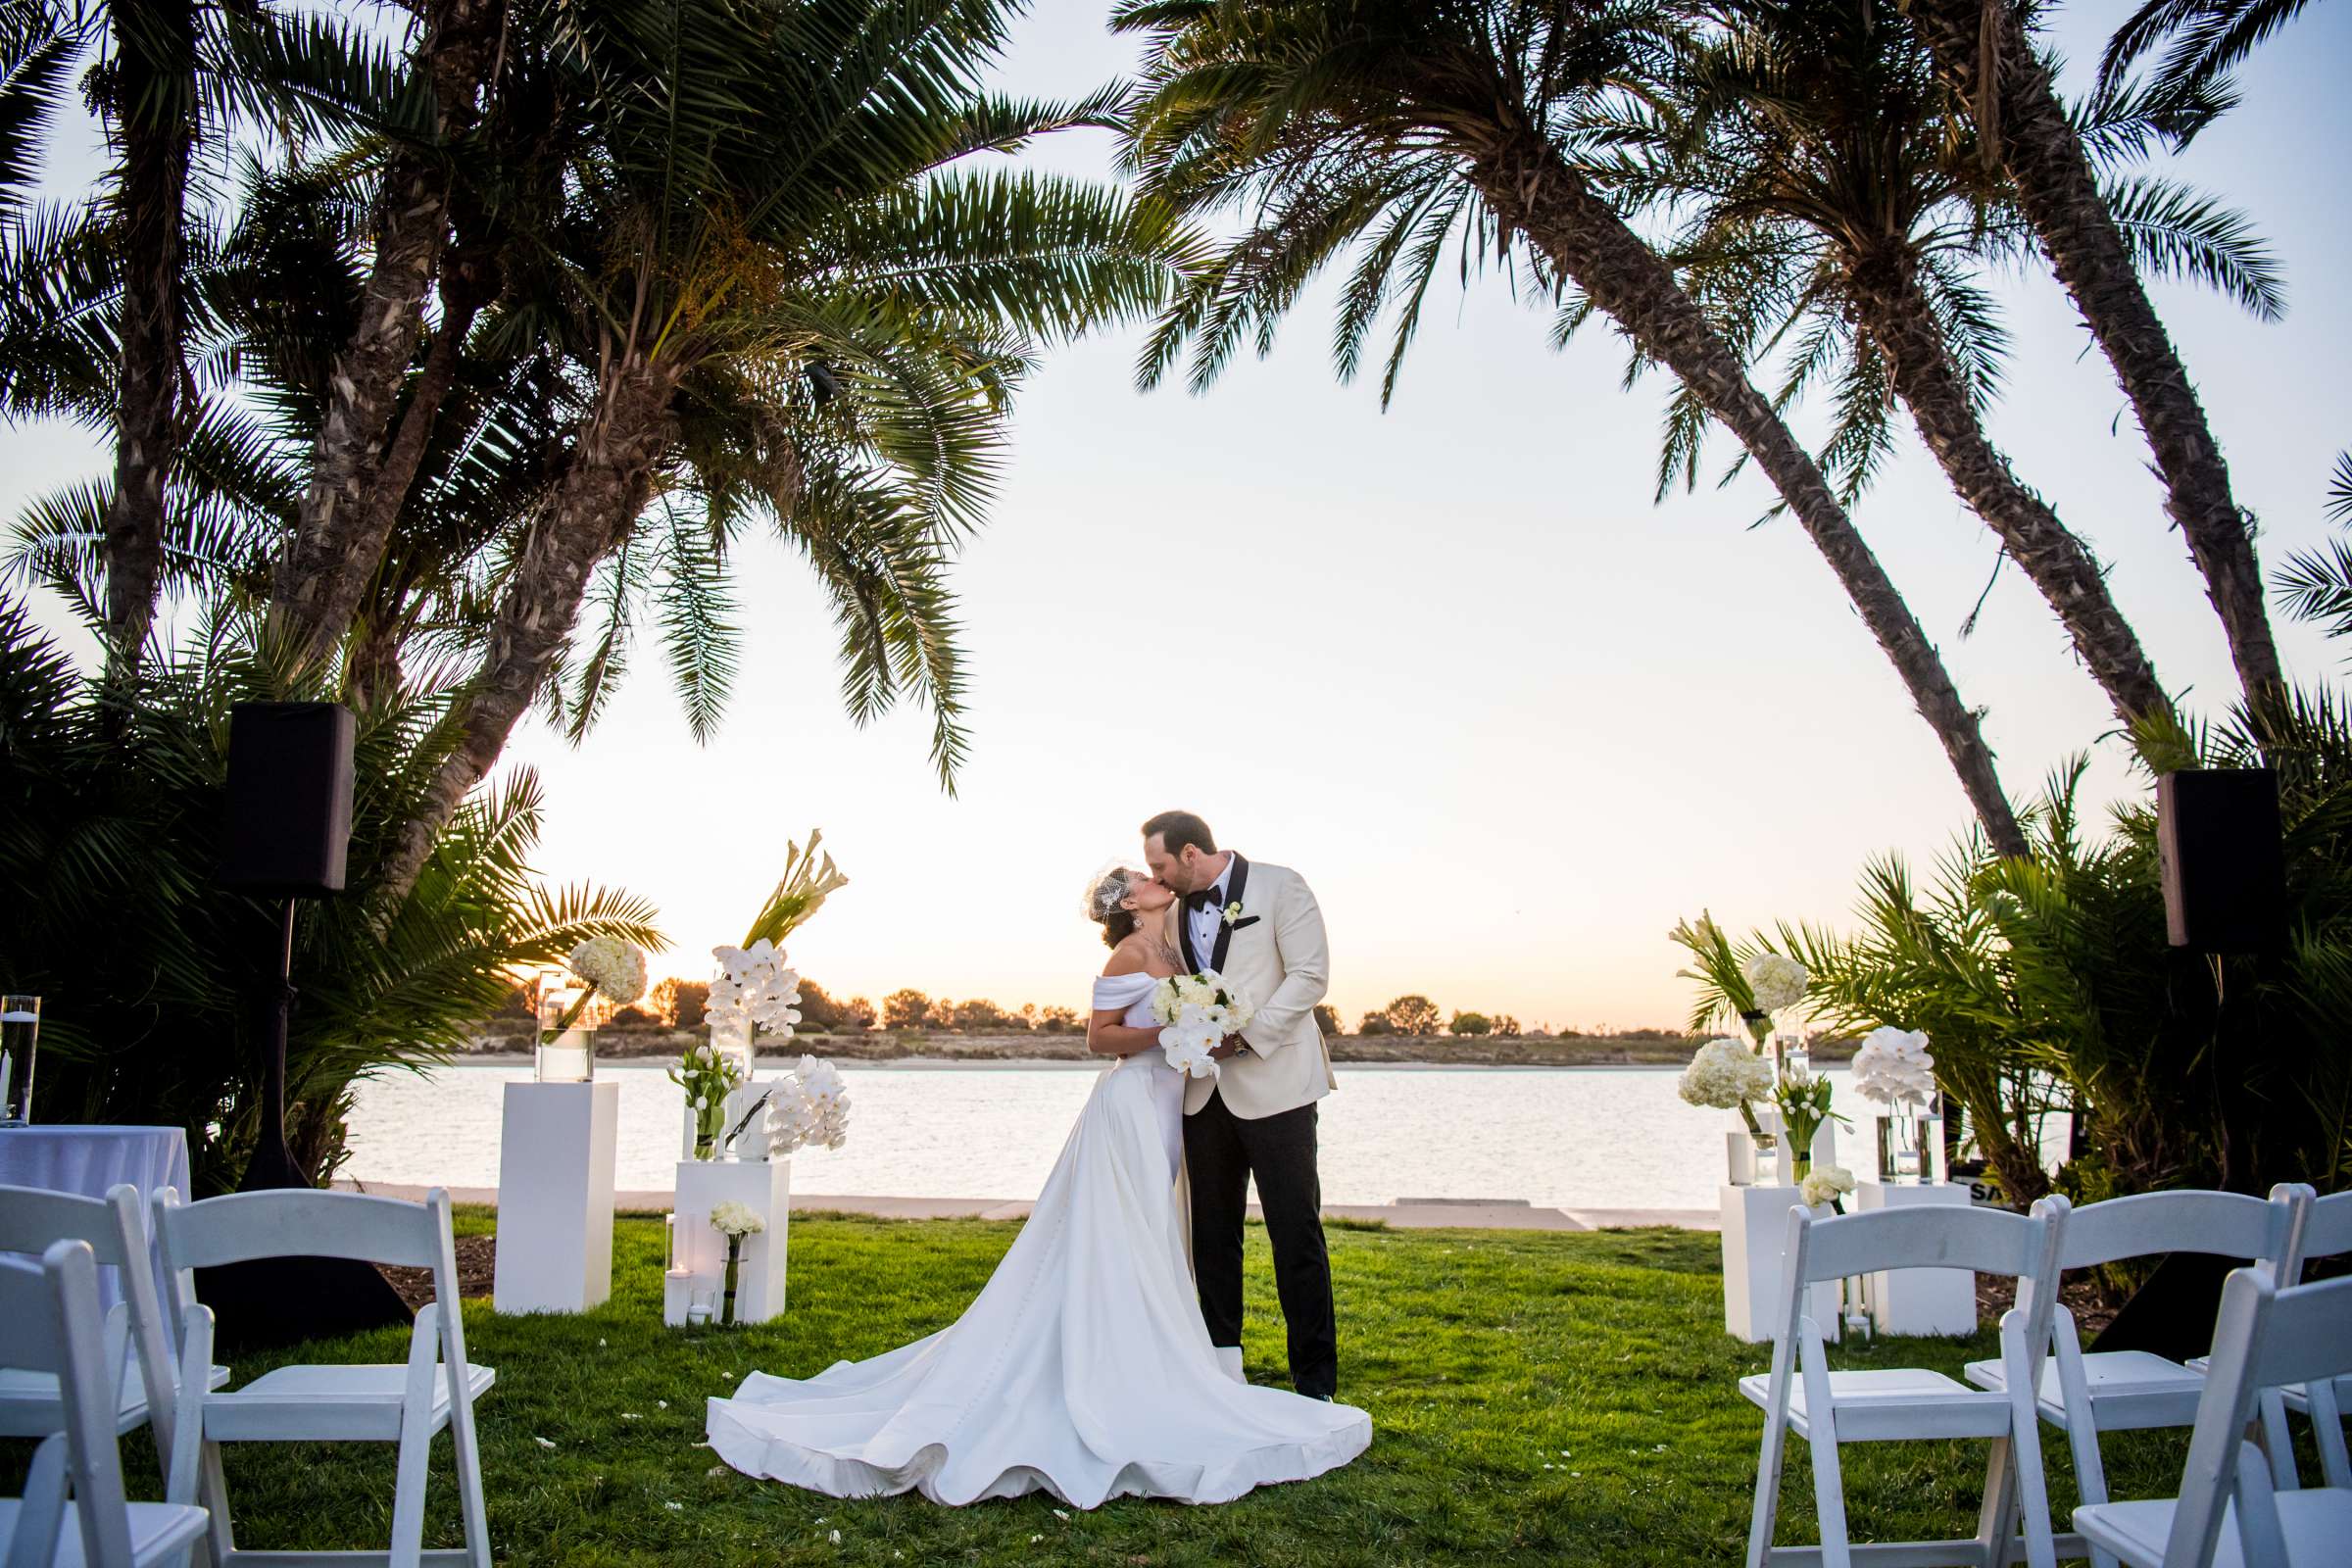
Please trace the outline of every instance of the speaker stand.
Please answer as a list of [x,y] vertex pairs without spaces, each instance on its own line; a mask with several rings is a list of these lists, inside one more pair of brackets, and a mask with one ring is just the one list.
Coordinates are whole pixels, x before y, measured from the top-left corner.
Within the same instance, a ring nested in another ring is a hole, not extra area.
[[[216,1344],[225,1354],[248,1353],[414,1320],[412,1312],[380,1272],[368,1263],[338,1258],[305,1256],[257,1259],[197,1270],[197,1296],[217,1316]],[[296,990],[290,978],[296,901],[286,898],[273,978],[261,991],[264,1049],[263,1101],[255,1147],[237,1190],[241,1193],[312,1187],[292,1155],[286,1135],[287,1047],[290,1008]]]

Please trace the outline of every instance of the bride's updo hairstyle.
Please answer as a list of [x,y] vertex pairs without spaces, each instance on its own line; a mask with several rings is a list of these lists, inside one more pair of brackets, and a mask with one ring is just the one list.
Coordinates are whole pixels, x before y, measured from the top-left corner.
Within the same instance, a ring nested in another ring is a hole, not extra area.
[[1136,873],[1124,866],[1113,866],[1098,874],[1090,883],[1085,901],[1086,916],[1102,926],[1105,946],[1114,948],[1135,932],[1139,923],[1136,912],[1122,906]]

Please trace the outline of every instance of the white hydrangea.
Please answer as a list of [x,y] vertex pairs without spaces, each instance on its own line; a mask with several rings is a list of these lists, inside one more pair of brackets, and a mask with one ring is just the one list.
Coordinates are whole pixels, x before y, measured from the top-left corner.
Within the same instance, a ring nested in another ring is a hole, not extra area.
[[1713,1108],[1735,1109],[1747,1102],[1769,1096],[1774,1081],[1770,1064],[1739,1039],[1726,1037],[1708,1041],[1696,1052],[1678,1082],[1678,1093],[1687,1103]]
[[1759,954],[1749,960],[1743,970],[1757,1008],[1768,1013],[1777,1012],[1801,1001],[1809,981],[1809,973],[1802,964],[1782,955],[1767,952]]
[[723,1200],[710,1208],[710,1219],[711,1226],[721,1234],[734,1239],[763,1232],[765,1223],[759,1213],[741,1201]]
[[1887,1026],[1875,1029],[1866,1037],[1851,1062],[1854,1085],[1861,1096],[1884,1104],[1905,1102],[1921,1106],[1931,1102],[1936,1093],[1935,1064],[1926,1033]]
[[766,1031],[773,1038],[790,1038],[802,1016],[799,1004],[800,975],[786,964],[786,953],[763,937],[747,949],[721,945],[710,950],[719,968],[710,985],[705,1012],[710,1023],[729,1032]]
[[1799,1185],[1799,1194],[1804,1203],[1811,1207],[1832,1202],[1856,1191],[1856,1180],[1849,1170],[1836,1164],[1821,1164],[1810,1170]]
[[616,937],[603,936],[583,940],[568,956],[568,967],[605,999],[616,1006],[631,1004],[643,997],[647,988],[647,965],[644,951]]

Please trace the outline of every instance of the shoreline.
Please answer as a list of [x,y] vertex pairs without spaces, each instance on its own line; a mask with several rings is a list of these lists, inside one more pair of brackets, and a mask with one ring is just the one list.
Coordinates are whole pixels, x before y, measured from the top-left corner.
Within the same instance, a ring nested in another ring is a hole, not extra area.
[[[1640,1035],[1558,1037],[1338,1037],[1329,1041],[1333,1064],[1436,1070],[1471,1067],[1525,1068],[1683,1068],[1699,1041]],[[861,1034],[803,1035],[759,1049],[760,1063],[788,1062],[805,1054],[824,1056],[838,1064],[930,1070],[981,1067],[1020,1069],[1098,1069],[1108,1059],[1088,1053],[1081,1034],[958,1035],[870,1032]],[[595,1053],[600,1063],[675,1064],[686,1046],[702,1042],[701,1031],[609,1030],[598,1033]],[[527,1065],[533,1057],[528,1034],[481,1036],[450,1059],[459,1064]],[[1851,1059],[1853,1042],[1823,1041],[1812,1052],[1815,1061],[1835,1065]]]

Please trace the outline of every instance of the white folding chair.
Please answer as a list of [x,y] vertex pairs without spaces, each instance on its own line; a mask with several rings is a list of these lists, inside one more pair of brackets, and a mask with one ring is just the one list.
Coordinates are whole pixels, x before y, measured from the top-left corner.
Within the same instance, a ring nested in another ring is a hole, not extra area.
[[[1926,1207],[1880,1210],[1815,1221],[1809,1209],[1792,1205],[1784,1259],[1784,1302],[1769,1373],[1740,1378],[1739,1392],[1766,1412],[1746,1560],[1747,1568],[1779,1563],[1837,1568],[1867,1562],[1913,1568],[1939,1563],[1999,1568],[2015,1554],[2012,1522],[2022,1508],[2026,1558],[2034,1568],[2052,1568],[2055,1556],[2034,1414],[2026,1396],[1977,1390],[1928,1369],[1829,1370],[1821,1327],[1805,1311],[1810,1285],[1891,1269],[1949,1267],[2011,1277],[2017,1282],[2017,1303],[2000,1320],[2002,1353],[2020,1389],[2033,1387],[2034,1361],[2046,1338],[2056,1250],[2068,1208],[2063,1198],[2038,1201],[2030,1217],[1987,1209]],[[1965,1540],[1856,1544],[1849,1542],[1838,1449],[1847,1443],[1988,1438],[1993,1443],[1977,1537]],[[1777,1547],[1772,1544],[1787,1440],[1788,1433],[1809,1442],[1821,1537],[1819,1546]]]
[[[2042,1420],[2066,1433],[2076,1471],[2078,1495],[2086,1504],[2108,1501],[2098,1433],[2109,1431],[2191,1426],[2205,1380],[2194,1369],[2150,1351],[2085,1352],[2072,1312],[2053,1299],[2046,1346],[2036,1345],[2035,1406]],[[2241,1194],[2197,1190],[2149,1193],[2111,1200],[2071,1210],[2057,1255],[2061,1271],[2096,1267],[2129,1258],[2182,1251],[2242,1259],[2276,1269],[2287,1253],[2301,1205],[2295,1191],[2280,1187],[2268,1201]],[[2012,1387],[2005,1360],[1971,1362],[1963,1371],[1969,1382],[1984,1390],[2004,1391]],[[2089,1552],[2095,1568],[2113,1568],[2112,1560],[2094,1546]]]
[[[39,1256],[58,1240],[77,1240],[89,1246],[98,1264],[116,1267],[122,1296],[104,1317],[102,1350],[115,1379],[116,1433],[127,1433],[152,1420],[163,1474],[168,1477],[178,1372],[176,1352],[167,1344],[168,1325],[160,1306],[146,1223],[136,1188],[121,1183],[102,1200],[39,1189],[0,1185],[0,1251]],[[0,1373],[0,1437],[42,1437],[63,1429],[65,1421],[57,1378],[49,1373],[14,1369]],[[208,1367],[205,1386],[219,1388],[229,1377],[226,1367]]]
[[[2277,1281],[2281,1287],[2298,1283],[2308,1260],[2352,1252],[2352,1191],[2318,1198],[2308,1186],[2297,1187],[2305,1203],[2286,1255],[2280,1262]],[[2299,1384],[2260,1391],[2259,1405],[2275,1489],[2287,1492],[2300,1486],[2286,1411],[2312,1416],[2308,1391]],[[2352,1463],[2341,1423],[2315,1420],[2312,1424],[2325,1486],[2352,1489]],[[2337,1377],[2332,1392],[2339,1417],[2352,1403],[2352,1376]]]
[[[43,1252],[39,1267],[0,1259],[0,1363],[52,1379],[61,1417],[32,1454],[22,1498],[0,1498],[0,1539],[7,1568],[139,1568],[182,1561],[204,1531],[204,1509],[182,1503],[128,1503],[125,1496],[117,1441],[119,1352],[110,1358],[98,1304],[95,1253],[85,1241],[58,1240]],[[76,1531],[64,1529],[69,1507],[78,1517]]]
[[[434,1298],[417,1312],[406,1365],[297,1365],[278,1368],[237,1388],[191,1400],[199,1441],[175,1446],[173,1481],[193,1480],[210,1513],[209,1543],[214,1568],[226,1568],[242,1555],[273,1566],[318,1560],[413,1568],[425,1561],[491,1568],[472,1401],[494,1384],[493,1369],[466,1362],[448,1195],[434,1188],[422,1203],[352,1194],[299,1190],[254,1192],[184,1203],[168,1188],[155,1197],[156,1229],[170,1275],[172,1302],[191,1342],[200,1334],[210,1354],[209,1320],[194,1316],[193,1270],[269,1257],[320,1256],[433,1270]],[[387,1442],[399,1446],[389,1552],[239,1552],[235,1546],[219,1445],[233,1442],[291,1442],[308,1440]],[[446,1425],[452,1434],[466,1545],[463,1549],[422,1550],[424,1502],[431,1439]]]
[[2336,1379],[2352,1369],[2352,1278],[2279,1290],[2267,1269],[2238,1269],[2225,1287],[2211,1356],[2179,1494],[2173,1498],[2084,1504],[2074,1512],[2075,1529],[2101,1554],[2135,1568],[2335,1568],[2352,1561],[2352,1491],[2330,1487],[2276,1493],[2268,1460],[2245,1437],[2261,1390],[2297,1383],[2306,1387],[2315,1416],[2334,1422]]

